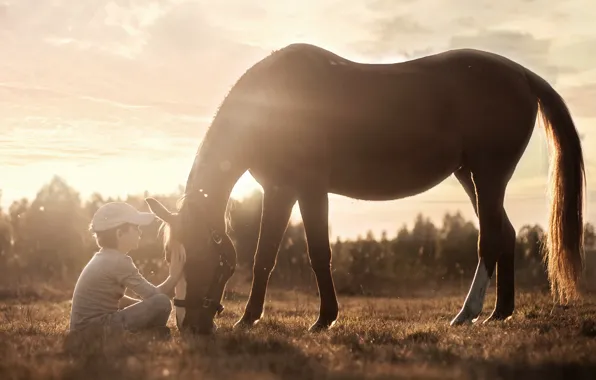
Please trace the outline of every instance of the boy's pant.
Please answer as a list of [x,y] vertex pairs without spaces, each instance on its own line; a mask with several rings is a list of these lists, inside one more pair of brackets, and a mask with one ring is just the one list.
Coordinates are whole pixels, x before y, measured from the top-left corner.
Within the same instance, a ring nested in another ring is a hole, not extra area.
[[154,327],[165,327],[172,309],[171,303],[169,297],[164,294],[157,294],[127,307],[112,314],[109,323],[109,327],[118,330],[122,329],[130,331],[136,331]]

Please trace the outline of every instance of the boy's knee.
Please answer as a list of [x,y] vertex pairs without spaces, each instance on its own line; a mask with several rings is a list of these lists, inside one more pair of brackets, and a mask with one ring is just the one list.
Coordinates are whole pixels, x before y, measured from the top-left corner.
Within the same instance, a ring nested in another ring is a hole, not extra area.
[[154,305],[156,309],[160,312],[166,313],[168,314],[171,312],[172,308],[171,302],[169,297],[167,295],[163,294],[158,294],[154,296],[153,295],[152,300]]

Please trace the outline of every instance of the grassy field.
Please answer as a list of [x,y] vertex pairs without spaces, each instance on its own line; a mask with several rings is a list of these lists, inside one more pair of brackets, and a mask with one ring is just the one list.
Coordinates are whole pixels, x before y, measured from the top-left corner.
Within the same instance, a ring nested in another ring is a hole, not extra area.
[[[265,318],[250,332],[231,331],[231,325],[238,319],[245,302],[244,296],[225,301],[226,310],[218,320],[220,329],[214,338],[182,338],[174,326],[173,313],[169,322],[174,332],[170,341],[153,340],[142,335],[124,335],[117,338],[72,342],[65,339],[70,307],[67,300],[33,300],[25,302],[10,298],[0,302],[0,379],[199,379],[387,379],[391,378],[428,379],[553,379],[568,376],[573,379],[596,379],[596,295],[568,308],[554,308],[548,295],[540,293],[520,293],[517,299],[517,312],[512,320],[488,326],[480,324],[453,328],[448,323],[458,310],[465,295],[406,299],[340,297],[340,321],[331,331],[313,335],[305,330],[316,318],[318,298],[295,292],[270,291]],[[490,294],[483,317],[490,311],[495,297]]]

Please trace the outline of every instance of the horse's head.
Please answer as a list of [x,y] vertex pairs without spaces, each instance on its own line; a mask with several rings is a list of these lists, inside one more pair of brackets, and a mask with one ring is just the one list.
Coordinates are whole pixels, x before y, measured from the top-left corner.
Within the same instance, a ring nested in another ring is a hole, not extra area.
[[221,302],[226,284],[234,272],[236,263],[236,252],[232,242],[226,233],[226,223],[223,213],[219,216],[207,197],[187,195],[183,200],[177,213],[170,212],[167,208],[154,198],[147,198],[146,201],[153,213],[164,222],[164,246],[166,253],[166,260],[169,260],[169,249],[175,244],[182,244],[186,251],[186,261],[184,271],[184,275],[176,289],[176,296],[173,303],[176,308],[176,319],[178,327],[181,331],[187,331],[200,334],[209,334],[215,331],[216,327],[214,320],[215,316],[224,311]]

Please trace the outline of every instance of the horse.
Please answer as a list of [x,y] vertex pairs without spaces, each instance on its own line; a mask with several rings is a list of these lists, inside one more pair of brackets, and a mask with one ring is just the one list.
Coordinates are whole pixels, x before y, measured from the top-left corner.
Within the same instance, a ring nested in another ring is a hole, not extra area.
[[564,301],[579,297],[579,280],[583,266],[583,228],[585,173],[581,142],[566,103],[547,81],[519,63],[495,53],[472,49],[450,50],[398,63],[357,63],[310,43],[294,43],[274,51],[248,68],[237,80],[220,105],[198,149],[176,211],[171,211],[152,197],[144,199],[153,213],[162,221],[164,248],[175,242],[183,244],[187,252],[184,277],[177,288],[174,301],[178,329],[206,335],[216,331],[215,316],[223,311],[222,300],[225,287],[236,267],[236,251],[229,232],[229,196],[239,177],[248,171],[263,188],[260,229],[254,261],[250,294],[243,313],[232,328],[249,328],[262,319],[267,286],[293,207],[297,201],[304,225],[309,261],[316,278],[320,302],[318,319],[307,330],[314,332],[330,329],[338,319],[339,309],[333,277],[328,220],[328,193],[366,201],[386,201],[409,197],[429,190],[454,174],[469,198],[479,222],[476,271],[462,306],[449,325],[476,323],[483,308],[486,290],[494,274],[496,278],[496,306],[484,323],[511,318],[515,309],[514,256],[516,232],[503,205],[506,189],[541,114],[549,145],[550,159],[549,178],[550,212],[545,243],[545,259],[552,296]]

